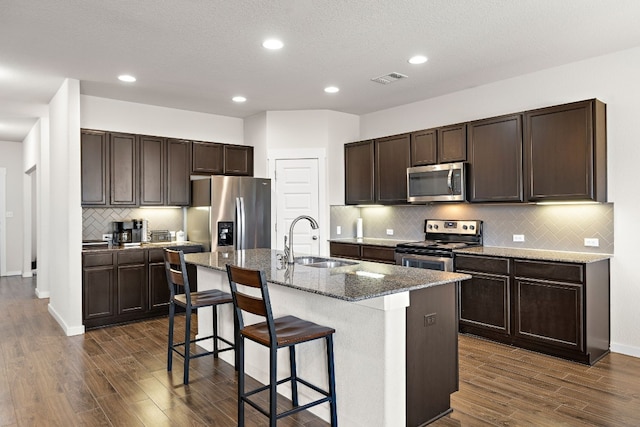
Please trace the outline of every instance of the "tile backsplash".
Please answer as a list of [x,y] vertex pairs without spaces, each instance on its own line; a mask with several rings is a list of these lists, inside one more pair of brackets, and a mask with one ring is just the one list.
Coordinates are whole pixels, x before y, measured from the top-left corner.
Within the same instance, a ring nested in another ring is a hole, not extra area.
[[148,219],[148,230],[166,230],[175,231],[182,230],[184,226],[184,217],[183,208],[83,208],[83,240],[101,240],[102,234],[111,233],[111,222],[116,221],[130,220],[134,218],[139,219]]
[[[496,205],[450,204],[370,207],[340,206],[330,206],[330,238],[354,237],[357,217],[363,217],[364,236],[374,238],[388,238],[411,241],[424,239],[424,219],[471,220],[482,219],[484,230],[484,245],[491,246],[603,253],[614,254],[613,227],[613,217],[614,207],[612,203],[602,204],[560,205]],[[599,247],[584,247],[584,238],[599,238]],[[525,236],[525,242],[513,242],[513,234],[521,234]],[[342,235],[337,235],[336,226],[342,226]],[[393,236],[386,234],[386,229],[393,229]]]

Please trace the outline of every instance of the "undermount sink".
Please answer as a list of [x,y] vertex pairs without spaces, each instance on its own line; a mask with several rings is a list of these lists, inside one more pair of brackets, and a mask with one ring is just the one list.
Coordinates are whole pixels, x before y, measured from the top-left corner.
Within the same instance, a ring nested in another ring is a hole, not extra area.
[[320,257],[308,256],[303,257],[298,257],[294,259],[294,263],[304,265],[309,267],[322,268],[334,268],[346,266],[353,265],[357,264],[357,262],[346,261],[326,258]]

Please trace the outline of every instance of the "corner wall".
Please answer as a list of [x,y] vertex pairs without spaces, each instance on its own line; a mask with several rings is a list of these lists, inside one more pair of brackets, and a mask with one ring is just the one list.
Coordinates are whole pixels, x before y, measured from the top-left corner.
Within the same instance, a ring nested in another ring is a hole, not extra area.
[[46,242],[46,257],[49,261],[50,291],[49,311],[62,327],[66,335],[74,335],[84,333],[84,327],[82,323],[82,271],[81,260],[82,238],[82,224],[80,169],[80,89],[78,80],[66,79],[49,104],[50,129],[48,175],[50,197],[47,203],[49,216],[42,218],[46,226],[45,234],[52,236]]

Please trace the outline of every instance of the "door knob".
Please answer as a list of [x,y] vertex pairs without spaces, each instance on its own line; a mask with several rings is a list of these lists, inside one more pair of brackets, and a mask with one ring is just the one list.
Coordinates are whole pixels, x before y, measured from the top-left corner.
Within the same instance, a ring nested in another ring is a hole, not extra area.
[[312,240],[318,240],[318,236],[314,236],[316,235],[312,236]]

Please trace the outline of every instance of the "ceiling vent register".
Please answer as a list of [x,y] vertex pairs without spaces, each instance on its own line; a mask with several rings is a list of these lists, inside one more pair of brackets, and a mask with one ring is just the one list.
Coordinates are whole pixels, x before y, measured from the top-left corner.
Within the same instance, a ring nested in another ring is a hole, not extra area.
[[388,74],[377,77],[371,79],[371,81],[385,85],[388,84],[395,82],[399,80],[407,78],[408,76],[395,72],[393,72]]

